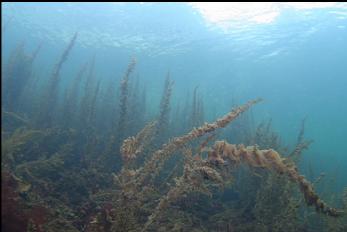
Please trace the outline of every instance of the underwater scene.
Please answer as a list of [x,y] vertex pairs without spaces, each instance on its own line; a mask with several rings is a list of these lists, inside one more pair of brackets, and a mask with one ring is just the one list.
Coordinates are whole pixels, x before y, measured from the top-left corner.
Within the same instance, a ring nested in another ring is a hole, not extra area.
[[163,232],[167,231],[188,232],[326,232],[347,232],[347,3],[322,2],[316,3],[47,3],[1,3],[1,91],[1,230],[7,232]]

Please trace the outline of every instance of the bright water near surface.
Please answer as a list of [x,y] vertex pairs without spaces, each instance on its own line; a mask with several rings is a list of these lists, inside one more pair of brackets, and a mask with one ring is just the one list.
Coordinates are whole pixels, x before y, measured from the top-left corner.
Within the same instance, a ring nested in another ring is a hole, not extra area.
[[[81,67],[95,55],[95,70],[96,82],[100,80],[100,90],[96,99],[96,114],[99,121],[101,138],[106,138],[102,128],[111,129],[104,121],[119,118],[119,84],[131,59],[136,57],[136,66],[130,80],[133,85],[146,93],[146,110],[140,112],[143,122],[139,128],[125,134],[134,135],[147,122],[158,116],[165,78],[168,72],[173,81],[169,124],[173,127],[181,123],[176,116],[183,113],[188,100],[193,99],[194,90],[197,86],[198,95],[203,104],[204,121],[212,122],[235,106],[260,96],[263,100],[249,112],[251,130],[255,131],[256,126],[265,121],[272,119],[272,130],[280,136],[283,144],[293,148],[296,143],[302,120],[305,119],[305,138],[314,141],[302,155],[299,170],[313,182],[324,172],[325,184],[315,186],[319,193],[331,192],[340,196],[347,184],[347,11],[347,3],[77,3],[2,3],[2,67],[4,71],[15,50],[22,43],[27,54],[32,54],[40,43],[41,48],[33,64],[32,72],[38,83],[45,83],[52,75],[52,71],[74,34],[78,33],[75,43],[60,71],[58,104],[63,104],[65,90],[70,88]],[[19,104],[17,113],[31,121],[37,109],[30,109],[30,102]],[[114,86],[115,98],[110,104],[103,104],[110,86]],[[189,131],[189,125],[181,131],[167,132],[165,139]],[[113,103],[116,107],[113,114],[105,115],[103,109]],[[240,143],[228,140],[234,138],[218,135],[218,139],[227,139],[229,143]],[[2,110],[10,111],[3,102]],[[36,90],[28,93],[38,94]]]

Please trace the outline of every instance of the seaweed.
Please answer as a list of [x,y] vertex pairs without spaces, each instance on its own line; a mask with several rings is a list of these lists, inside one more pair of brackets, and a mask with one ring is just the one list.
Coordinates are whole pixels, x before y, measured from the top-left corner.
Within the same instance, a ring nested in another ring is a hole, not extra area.
[[2,95],[3,99],[3,106],[7,111],[14,112],[19,112],[21,104],[20,99],[27,84],[31,79],[33,67],[33,63],[41,47],[41,43],[37,48],[32,55],[27,54],[24,49],[24,43],[20,43],[16,48],[10,55],[9,60],[7,64],[4,68],[2,75],[3,91]]
[[302,152],[308,148],[313,141],[314,140],[304,140],[305,123],[306,119],[305,117],[302,121],[300,130],[298,135],[297,142],[297,143],[294,150],[288,155],[288,159],[289,158],[295,163],[299,163],[301,156]]
[[156,133],[157,140],[156,142],[157,144],[161,144],[163,140],[167,137],[167,133],[169,128],[169,124],[170,106],[170,101],[172,93],[172,90],[174,82],[170,79],[170,74],[168,71],[166,78],[164,86],[163,94],[162,95],[160,105],[160,110],[159,115],[157,120]]
[[95,87],[98,92],[100,87],[94,86],[94,83],[96,78],[94,73],[95,69],[95,54],[91,59],[84,82],[83,89],[83,94],[82,96],[80,106],[81,104],[79,115],[79,127],[78,125],[79,130],[85,132],[86,128],[86,124],[89,128],[91,117],[90,119],[91,114],[91,110],[93,107],[92,102],[94,97],[93,96],[94,89]]
[[129,114],[128,120],[129,126],[128,124],[127,131],[128,135],[132,135],[137,133],[144,126],[145,122],[145,104],[147,103],[142,102],[146,100],[144,95],[144,99],[141,99],[141,94],[143,95],[147,94],[144,91],[144,93],[140,91],[140,79],[139,75],[136,75],[136,77],[132,84],[129,89],[129,105],[128,116]]
[[120,87],[119,110],[119,115],[116,132],[113,132],[111,137],[103,154],[101,158],[103,163],[105,163],[105,167],[109,170],[118,170],[121,166],[121,162],[120,155],[118,152],[120,148],[122,140],[126,137],[127,130],[126,130],[129,125],[129,117],[128,113],[129,109],[129,81],[131,73],[134,71],[136,64],[136,60],[132,59],[128,65],[127,69],[120,83]]
[[129,86],[128,85],[130,76],[134,69],[136,64],[136,60],[132,59],[129,64],[127,69],[121,81],[120,86],[120,94],[119,111],[118,130],[117,128],[118,139],[117,139],[119,143],[126,137],[126,133],[125,130],[127,126],[128,122],[128,106],[129,108],[128,97],[129,99],[128,90]]
[[28,219],[24,213],[21,209],[21,205],[18,201],[18,192],[16,192],[16,183],[15,181],[8,172],[2,171],[1,176],[2,181],[1,182],[1,197],[2,201],[1,208],[1,215],[2,219],[1,228],[4,231],[13,231],[15,232],[26,231],[27,226],[28,222]]
[[28,191],[28,188],[23,189],[21,186],[21,180],[8,172],[4,170],[1,175],[2,179],[1,197],[2,199],[1,210],[2,218],[1,229],[4,231],[11,231],[15,232],[26,231],[32,231],[34,230],[29,230],[35,228],[34,232],[35,231],[44,232],[43,227],[50,212],[43,206],[38,204],[28,207],[20,196],[24,192]]
[[204,111],[203,113],[203,103],[202,98],[198,96],[198,86],[194,87],[193,96],[192,102],[191,109],[192,110],[190,120],[190,125],[193,127],[195,127],[203,123],[204,119],[203,118]]
[[224,162],[229,162],[233,165],[237,165],[241,162],[247,163],[250,167],[263,168],[273,170],[281,175],[286,174],[291,182],[297,183],[304,196],[307,205],[311,206],[311,205],[315,206],[316,211],[334,217],[340,216],[343,212],[331,207],[330,207],[318,197],[318,196],[314,191],[312,186],[303,176],[298,173],[297,168],[293,165],[285,164],[280,155],[275,151],[271,149],[267,150],[260,150],[255,146],[251,146],[245,147],[242,145],[237,146],[229,144],[225,142],[216,142],[211,153],[210,151],[208,161],[218,165],[226,163]]
[[307,205],[315,207],[316,211],[332,217],[338,217],[343,215],[343,211],[331,207],[321,200],[314,191],[312,185],[301,175],[297,171],[296,167],[291,165],[286,165],[279,154],[275,151],[271,149],[267,150],[260,150],[255,146],[234,145],[223,141],[217,141],[209,152],[208,156],[205,160],[197,159],[199,160],[187,159],[185,166],[184,173],[180,178],[176,180],[175,186],[170,189],[160,200],[154,212],[149,217],[142,231],[146,231],[151,224],[156,220],[158,216],[172,204],[185,195],[192,192],[200,192],[212,196],[210,189],[211,185],[206,184],[207,180],[220,188],[224,188],[225,178],[230,178],[230,172],[242,163],[246,164],[253,168],[260,168],[274,171],[280,175],[286,175],[290,181],[298,184],[300,190],[303,194]]
[[[160,215],[164,215],[171,205],[190,194],[197,192],[213,197],[211,187],[219,189],[224,189],[226,184],[232,179],[232,174],[235,169],[242,164],[247,164],[250,168],[271,171],[276,173],[280,176],[286,176],[289,181],[297,184],[304,197],[305,201],[308,206],[314,206],[317,212],[333,217],[338,217],[342,215],[343,211],[338,210],[329,206],[319,198],[312,186],[303,176],[298,173],[297,169],[292,162],[287,162],[273,149],[262,150],[255,146],[233,145],[223,141],[219,141],[209,150],[207,158],[203,159],[201,155],[193,156],[191,152],[184,152],[186,155],[183,174],[175,181],[175,185],[170,187],[166,194],[159,198],[159,202],[156,206],[154,211],[149,214],[147,221],[142,228],[142,231],[151,230],[153,222],[159,220]],[[122,203],[123,207],[135,210],[136,206],[140,205],[148,197],[146,192],[151,188],[151,180],[156,174],[169,154],[183,147],[185,143],[201,136],[227,124],[252,105],[259,101],[256,100],[238,108],[212,124],[207,124],[197,129],[195,129],[186,135],[172,139],[159,150],[154,153],[145,163],[140,169],[129,169],[128,165],[124,166],[120,174],[115,177],[117,182],[123,191],[121,193],[123,201],[128,201]],[[125,140],[123,147],[123,158],[126,163],[137,158],[141,151],[135,137]],[[284,213],[289,215],[292,211],[295,215],[298,202],[294,201],[288,209],[290,211]],[[208,142],[205,141],[201,146],[200,151],[204,148]],[[146,185],[149,186],[141,191]]]
[[136,175],[133,179],[137,182],[136,184],[141,186],[145,180],[148,176],[154,176],[152,171],[158,172],[165,161],[172,153],[181,148],[186,144],[197,138],[201,137],[206,134],[214,131],[219,128],[223,128],[224,127],[239,116],[242,113],[247,110],[253,105],[262,100],[258,99],[256,100],[250,101],[244,105],[233,110],[227,114],[223,117],[217,120],[213,123],[207,123],[202,126],[198,128],[195,128],[185,135],[171,139],[168,143],[164,144],[160,149],[153,153],[149,160],[147,160],[143,167],[135,171]]
[[66,61],[74,45],[77,38],[78,33],[76,32],[72,38],[63,52],[57,63],[53,69],[52,73],[48,81],[47,86],[44,91],[42,98],[42,105],[41,109],[38,113],[36,124],[42,127],[51,127],[53,122],[55,106],[58,100],[58,89],[61,77],[60,78],[60,73],[63,65]]
[[[122,190],[123,199],[135,198],[139,199],[141,203],[141,198],[139,198],[142,194],[146,194],[147,188],[141,191],[144,187],[149,184],[160,171],[164,163],[172,153],[184,147],[184,145],[208,133],[215,131],[216,129],[224,127],[253,105],[262,100],[258,99],[256,100],[250,101],[244,105],[235,109],[213,123],[207,123],[198,128],[195,128],[185,135],[171,139],[168,143],[163,145],[162,148],[154,152],[144,164],[143,166],[135,170],[129,169],[125,165],[119,175],[116,176],[116,180]],[[122,150],[127,152],[122,155],[126,159],[136,157],[136,155],[128,152],[129,151],[136,151],[135,143],[127,142],[133,140],[126,140],[126,144],[123,146],[127,148]],[[132,208],[136,206],[129,206],[129,203],[122,202],[123,207]],[[138,192],[142,192],[138,197],[133,195]],[[163,203],[158,205],[159,209],[163,208],[162,204],[167,205]],[[132,204],[139,204],[135,199]],[[147,227],[152,219],[149,219],[149,223],[146,223]],[[159,213],[157,209],[155,215]],[[156,216],[152,216],[149,218],[153,218]],[[132,149],[131,145],[135,146]]]
[[74,79],[73,79],[71,87],[66,90],[64,98],[64,103],[62,111],[62,119],[61,117],[62,122],[62,126],[65,128],[69,128],[75,125],[74,121],[76,116],[76,114],[75,110],[78,105],[78,98],[80,90],[80,84],[84,75],[87,70],[88,65],[88,61],[86,63],[82,65],[78,73]]
[[[235,108],[224,116],[211,123],[203,123],[205,118],[204,108],[212,106],[204,104],[202,92],[197,87],[185,98],[173,99],[173,80],[169,72],[166,77],[160,103],[155,112],[148,108],[147,83],[140,82],[139,74],[133,81],[131,77],[137,64],[134,59],[130,61],[117,90],[113,81],[106,83],[96,71],[95,55],[90,62],[85,63],[67,85],[61,84],[64,77],[61,72],[76,41],[76,33],[63,52],[45,86],[34,84],[32,63],[36,58],[41,45],[29,56],[24,51],[24,45],[20,45],[12,54],[2,78],[11,87],[10,76],[19,68],[32,76],[17,90],[11,89],[11,93],[20,92],[24,99],[18,98],[16,107],[7,107],[10,97],[2,111],[2,204],[2,219],[7,221],[1,227],[8,231],[313,231],[345,231],[346,192],[341,200],[328,189],[330,196],[318,195],[314,189],[323,176],[318,177],[312,184],[304,177],[298,170],[303,153],[313,141],[305,139],[305,118],[302,122],[295,146],[291,151],[283,144],[280,135],[274,132],[271,119],[254,128],[252,119],[253,115],[250,109],[262,99],[257,99]],[[43,97],[38,114],[32,104],[38,95]],[[171,112],[173,100],[176,108]],[[13,77],[21,79],[21,73]]]

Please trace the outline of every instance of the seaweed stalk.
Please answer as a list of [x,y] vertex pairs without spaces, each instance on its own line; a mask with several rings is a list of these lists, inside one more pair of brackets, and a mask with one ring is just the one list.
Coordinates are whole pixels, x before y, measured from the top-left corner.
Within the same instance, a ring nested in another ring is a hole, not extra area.
[[195,126],[199,125],[197,118],[198,118],[198,104],[197,93],[198,87],[197,85],[194,89],[193,94],[192,111],[190,121],[191,126],[195,127]]
[[137,186],[143,186],[145,180],[149,177],[154,178],[156,174],[160,171],[161,167],[170,156],[173,153],[183,147],[183,146],[197,138],[201,137],[206,134],[215,131],[216,129],[223,128],[252,106],[256,104],[263,99],[256,99],[249,102],[233,110],[221,118],[212,123],[206,123],[202,126],[198,128],[195,128],[185,135],[179,137],[175,137],[166,144],[163,145],[162,148],[153,153],[149,160],[147,160],[143,167],[140,168],[135,171],[131,171],[131,182],[129,179],[129,170],[123,170],[118,177],[124,185],[130,184],[130,185],[134,184]]
[[297,143],[293,151],[289,154],[288,158],[297,164],[300,160],[302,152],[307,149],[312,142],[313,144],[313,140],[304,140],[305,124],[306,119],[305,117],[302,121],[301,126],[300,132],[299,132],[297,140]]
[[260,150],[255,146],[249,146],[228,144],[226,141],[217,141],[212,149],[209,153],[207,161],[215,166],[225,165],[229,165],[233,166],[238,165],[241,163],[245,163],[252,167],[264,168],[269,170],[273,170],[280,174],[284,174],[288,176],[289,180],[298,184],[307,204],[315,206],[316,211],[334,217],[340,216],[342,212],[334,208],[330,207],[324,202],[320,198],[314,191],[311,183],[306,180],[303,176],[299,174],[296,166],[284,163],[285,159],[281,157],[279,153],[272,149],[264,150]]
[[120,84],[120,114],[118,124],[118,140],[119,142],[123,140],[124,138],[125,133],[125,129],[127,125],[128,109],[128,101],[129,93],[128,95],[130,73],[131,74],[132,73],[134,69],[136,64],[136,60],[132,59],[128,66],[128,67],[124,76]]
[[7,64],[4,68],[2,75],[2,82],[4,85],[2,96],[3,98],[3,106],[6,110],[11,111],[18,112],[21,104],[20,97],[25,89],[32,75],[32,67],[33,61],[32,56],[28,55],[24,50],[24,43],[20,43],[16,48],[11,54],[9,60]]
[[168,128],[169,121],[170,107],[170,101],[172,93],[172,87],[174,83],[174,82],[170,80],[170,74],[168,71],[164,86],[164,89],[160,104],[160,114],[158,118],[157,128],[156,131],[156,136],[159,138],[159,144],[162,137],[163,139],[163,136],[167,130]]
[[53,113],[56,102],[58,98],[58,87],[60,79],[60,72],[63,65],[66,61],[75,43],[77,36],[77,32],[76,32],[65,49],[58,62],[55,66],[53,70],[52,75],[50,79],[44,96],[43,97],[43,105],[42,110],[39,114],[38,120],[37,123],[38,124],[42,125],[43,124],[49,127],[52,125]]
[[[96,127],[96,106],[97,98],[100,90],[100,86],[101,80],[102,79],[98,80],[98,81],[92,96],[91,98],[90,111],[89,109],[88,120],[88,124],[93,127],[93,126]],[[91,130],[94,131],[94,128]]]
[[154,134],[157,122],[152,122],[148,124],[135,136],[136,137],[132,136],[124,140],[122,147],[121,145],[121,150],[122,158],[124,162],[124,166],[127,167],[130,162],[136,159],[138,155],[142,153],[145,147],[152,141]]
[[71,125],[75,124],[70,121],[75,118],[73,118],[75,109],[76,109],[78,99],[79,91],[80,84],[83,76],[87,69],[88,63],[87,61],[80,69],[77,75],[74,79],[71,88],[69,88],[66,92],[64,102],[65,102],[63,110],[63,115],[64,117],[63,122],[63,126],[66,127],[73,126]]
[[75,43],[78,33],[76,32],[70,41],[68,45],[65,49],[59,60],[54,69],[52,74],[50,86],[49,84],[49,90],[54,91],[56,91],[58,82],[59,80],[59,76],[61,69],[63,65],[66,61],[70,52],[72,49]]
[[260,150],[255,146],[250,146],[246,147],[242,144],[238,145],[230,144],[225,141],[217,141],[209,152],[208,156],[205,160],[188,158],[186,162],[183,175],[176,181],[176,185],[169,190],[160,200],[156,208],[148,218],[142,231],[146,231],[151,224],[158,218],[161,213],[165,210],[173,203],[187,194],[193,192],[199,192],[211,196],[212,194],[207,184],[214,184],[222,188],[224,187],[225,177],[230,179],[232,171],[243,163],[248,165],[253,168],[261,168],[274,171],[280,175],[284,174],[288,176],[289,180],[298,184],[308,206],[315,206],[316,211],[332,217],[338,217],[343,215],[343,211],[330,207],[323,201],[319,197],[314,191],[311,183],[307,181],[304,177],[298,173],[297,168],[293,165],[289,165],[285,164],[284,159],[276,151],[271,149],[265,150]]

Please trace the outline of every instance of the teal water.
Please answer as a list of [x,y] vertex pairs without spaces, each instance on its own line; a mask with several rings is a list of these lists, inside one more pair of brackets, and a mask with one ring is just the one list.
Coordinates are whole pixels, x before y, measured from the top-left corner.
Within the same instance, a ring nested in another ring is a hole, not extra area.
[[176,3],[2,3],[2,66],[8,60],[11,52],[23,41],[26,50],[31,52],[42,42],[42,48],[34,64],[34,73],[43,80],[51,72],[52,68],[74,34],[78,32],[76,43],[61,73],[62,78],[61,89],[70,85],[69,79],[77,73],[81,65],[95,53],[97,78],[102,80],[101,88],[105,88],[112,83],[118,84],[131,57],[136,57],[137,63],[135,74],[146,88],[147,93],[147,119],[153,118],[160,102],[163,83],[168,70],[174,83],[172,99],[172,115],[177,104],[183,105],[187,96],[192,96],[193,89],[197,86],[204,102],[205,120],[210,121],[228,111],[235,103],[239,104],[260,96],[265,100],[251,111],[256,122],[272,118],[274,130],[280,134],[285,144],[294,145],[302,118],[306,118],[305,136],[315,141],[304,154],[300,168],[306,174],[308,165],[313,169],[315,178],[323,172],[334,181],[330,187],[333,192],[341,192],[347,184],[347,155],[346,151],[347,129],[347,3],[292,3],[272,3],[256,5],[239,4],[213,5]]

